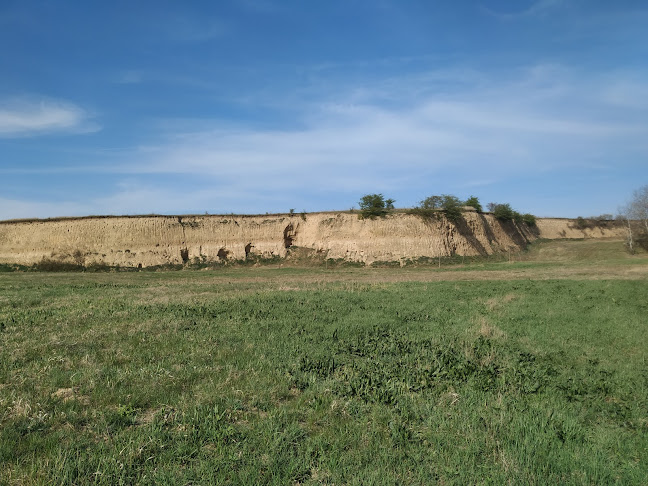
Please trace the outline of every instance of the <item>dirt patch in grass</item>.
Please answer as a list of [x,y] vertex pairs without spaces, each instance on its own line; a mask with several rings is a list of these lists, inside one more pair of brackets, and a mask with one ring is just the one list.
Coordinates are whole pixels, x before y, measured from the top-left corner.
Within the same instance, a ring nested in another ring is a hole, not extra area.
[[148,409],[136,414],[136,424],[140,426],[144,426],[153,423],[157,415],[163,413],[164,409],[160,408],[154,408],[152,409]]
[[501,339],[506,337],[506,333],[498,327],[494,325],[484,316],[480,316],[476,319],[477,329],[479,335],[485,338],[492,339]]
[[55,399],[59,399],[65,403],[71,401],[76,401],[84,405],[88,405],[90,401],[88,396],[83,395],[79,394],[77,389],[73,388],[60,388],[51,394],[51,398]]
[[495,297],[491,298],[486,301],[486,305],[489,311],[494,311],[517,298],[516,294],[510,293],[503,296]]
[[[143,305],[167,305],[172,303],[207,302],[217,299],[222,300],[238,299],[246,295],[277,292],[292,292],[306,290],[323,290],[336,285],[349,292],[364,292],[381,288],[386,290],[391,284],[403,282],[492,281],[593,280],[648,280],[648,258],[637,260],[636,264],[581,265],[551,264],[536,264],[525,262],[504,263],[491,265],[486,268],[471,269],[467,266],[449,270],[430,268],[358,268],[335,270],[273,268],[230,270],[226,275],[221,272],[200,272],[190,285],[177,281],[173,272],[159,276],[155,286],[140,290],[133,290],[139,294],[138,304]],[[488,310],[497,311],[516,299],[515,293],[481,302]],[[184,293],[177,293],[177,285],[184,285]]]
[[354,271],[341,273],[335,272],[294,275],[296,274],[284,275],[279,274],[265,275],[252,278],[244,277],[234,279],[230,276],[226,279],[215,275],[212,281],[204,280],[203,284],[221,283],[225,280],[235,280],[237,284],[253,282],[259,284],[278,283],[277,288],[282,286],[283,282],[290,281],[292,290],[299,284],[321,284],[333,282],[381,283],[404,282],[418,282],[492,280],[529,280],[574,279],[595,280],[612,279],[635,280],[648,278],[648,265],[644,264],[640,265],[619,267],[614,265],[595,267],[533,267],[529,268],[519,267],[515,264],[502,264],[501,268],[485,270],[454,270],[440,271],[432,269],[358,269]]

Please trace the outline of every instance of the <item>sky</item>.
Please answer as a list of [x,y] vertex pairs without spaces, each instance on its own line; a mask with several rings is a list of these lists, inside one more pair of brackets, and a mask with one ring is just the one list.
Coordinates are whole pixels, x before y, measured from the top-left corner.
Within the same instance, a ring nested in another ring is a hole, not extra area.
[[113,1],[109,2],[0,0],[0,219],[119,214],[252,214],[351,209],[364,194],[377,193],[396,200],[396,207],[412,207],[429,195],[477,196],[485,207],[488,202],[509,203],[516,210],[541,216],[572,217],[616,213],[636,189],[648,183],[648,8],[646,0],[454,0],[327,0]]

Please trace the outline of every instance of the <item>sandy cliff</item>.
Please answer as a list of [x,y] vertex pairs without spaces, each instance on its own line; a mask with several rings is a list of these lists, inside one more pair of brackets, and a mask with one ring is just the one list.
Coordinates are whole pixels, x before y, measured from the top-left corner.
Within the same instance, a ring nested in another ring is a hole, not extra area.
[[7,222],[0,222],[0,263],[34,264],[46,259],[89,265],[93,263],[136,267],[204,261],[241,260],[254,257],[285,257],[291,248],[307,248],[328,258],[362,262],[415,260],[422,257],[490,254],[503,251],[520,249],[537,238],[580,238],[623,237],[623,228],[612,221],[580,230],[572,219],[539,219],[536,227],[500,222],[489,214],[465,213],[463,222],[455,225],[441,216],[429,218],[399,213],[375,220],[363,220],[348,212],[327,212],[302,215],[236,216],[183,216],[99,217]]

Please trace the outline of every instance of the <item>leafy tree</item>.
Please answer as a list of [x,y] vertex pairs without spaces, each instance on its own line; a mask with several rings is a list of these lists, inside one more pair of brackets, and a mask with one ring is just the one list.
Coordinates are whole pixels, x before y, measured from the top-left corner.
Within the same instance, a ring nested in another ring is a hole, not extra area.
[[475,208],[477,212],[481,212],[484,210],[483,209],[477,197],[473,196],[471,196],[465,201],[464,206],[469,206]]
[[488,203],[487,208],[499,221],[514,221],[517,223],[523,223],[529,226],[536,226],[536,217],[529,213],[520,213],[512,208],[510,204],[506,203]]
[[388,209],[393,209],[394,199],[389,199],[385,200],[383,194],[369,194],[362,197],[359,203],[362,218],[370,218],[381,217],[387,214]]
[[432,210],[439,209],[443,202],[442,196],[434,195],[435,196],[430,196],[426,198],[420,202],[420,208],[426,210]]
[[498,219],[502,221],[510,221],[515,219],[516,213],[508,203],[502,204],[495,204],[492,210],[494,216]]
[[444,212],[447,218],[453,222],[457,222],[461,217],[463,204],[456,196],[443,194],[441,197],[441,208]]
[[522,222],[523,222],[529,226],[536,226],[536,217],[530,213],[526,213],[521,215],[521,218]]
[[463,204],[456,196],[444,194],[430,196],[421,201],[419,206],[410,211],[410,214],[416,214],[424,216],[431,216],[435,215],[437,210],[441,210],[450,221],[457,222],[461,217],[463,208]]

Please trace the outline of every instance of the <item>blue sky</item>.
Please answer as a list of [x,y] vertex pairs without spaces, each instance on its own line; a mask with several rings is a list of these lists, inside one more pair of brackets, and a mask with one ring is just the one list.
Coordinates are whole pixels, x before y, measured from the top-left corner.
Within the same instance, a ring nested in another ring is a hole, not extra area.
[[446,193],[465,198],[475,194],[483,202],[507,202],[520,211],[543,216],[575,217],[615,212],[637,188],[648,183],[648,2],[625,0],[496,0],[446,2],[429,0],[316,0],[120,1],[116,2],[0,0],[0,219],[98,214],[253,213],[350,209],[366,193],[381,193],[396,200],[396,207],[410,207],[429,195]]

